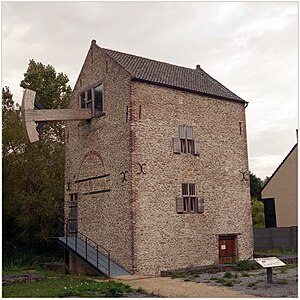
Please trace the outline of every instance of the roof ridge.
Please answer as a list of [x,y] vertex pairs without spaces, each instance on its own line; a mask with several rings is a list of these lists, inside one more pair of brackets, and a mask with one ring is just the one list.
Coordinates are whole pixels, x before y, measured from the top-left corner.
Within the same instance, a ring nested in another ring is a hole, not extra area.
[[103,50],[105,51],[105,50],[114,52],[127,55],[133,56],[139,58],[146,59],[144,60],[152,61],[165,64],[172,66],[173,66],[190,70],[195,71],[199,71],[199,70],[203,71],[207,74],[200,66],[199,69],[197,69],[189,68],[184,66],[178,65],[163,61],[150,58],[145,57],[140,55],[133,54],[125,52],[123,52],[116,50],[105,48],[98,46],[99,47]]

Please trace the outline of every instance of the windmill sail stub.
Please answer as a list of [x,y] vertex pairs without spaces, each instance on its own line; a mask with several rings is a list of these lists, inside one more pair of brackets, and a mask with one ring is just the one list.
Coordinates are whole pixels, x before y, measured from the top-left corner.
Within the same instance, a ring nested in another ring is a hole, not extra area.
[[21,109],[22,115],[22,124],[25,134],[27,141],[32,143],[38,141],[39,137],[36,126],[36,122],[53,121],[68,121],[87,120],[92,118],[92,108],[76,109],[34,109],[34,103],[36,92],[28,89],[24,90]]
[[21,110],[22,114],[22,124],[25,134],[26,140],[32,143],[38,141],[39,139],[38,133],[36,129],[36,124],[32,119],[28,118],[27,113],[25,113],[29,110],[33,110],[34,108],[34,103],[36,92],[28,89],[25,89],[24,93],[23,94]]

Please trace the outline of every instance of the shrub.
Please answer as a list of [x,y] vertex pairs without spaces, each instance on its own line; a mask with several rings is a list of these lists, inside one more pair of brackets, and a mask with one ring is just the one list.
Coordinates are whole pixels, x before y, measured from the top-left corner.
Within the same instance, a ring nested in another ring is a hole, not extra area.
[[233,286],[233,282],[229,280],[228,282],[227,280],[224,284],[224,286],[229,286],[229,287]]
[[222,277],[225,278],[232,278],[233,276],[234,275],[230,272],[225,272],[224,276]]
[[235,268],[235,270],[240,271],[247,271],[254,270],[256,265],[257,264],[253,261],[249,260],[243,260],[238,262],[237,261]]

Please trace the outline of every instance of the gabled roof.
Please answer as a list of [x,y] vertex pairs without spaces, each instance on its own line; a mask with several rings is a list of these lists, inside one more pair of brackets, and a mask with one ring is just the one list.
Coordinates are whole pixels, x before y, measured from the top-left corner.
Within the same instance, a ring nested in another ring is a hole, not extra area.
[[103,48],[97,46],[132,75],[132,80],[135,80],[182,90],[201,94],[209,96],[214,96],[226,99],[247,103],[246,101],[239,97],[209,75],[199,66],[195,69],[187,68],[138,56]]
[[289,157],[298,145],[298,143],[296,143],[284,159],[281,163],[273,173],[271,176],[264,185],[261,189],[261,193],[263,191],[266,186],[267,186],[274,176],[285,162]]

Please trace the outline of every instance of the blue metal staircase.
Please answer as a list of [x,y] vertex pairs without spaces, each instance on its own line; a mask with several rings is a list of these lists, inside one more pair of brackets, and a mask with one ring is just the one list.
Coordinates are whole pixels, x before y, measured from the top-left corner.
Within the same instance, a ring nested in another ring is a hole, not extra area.
[[70,234],[69,233],[68,223],[65,223],[63,220],[59,219],[58,230],[58,236],[54,237],[56,241],[68,250],[72,252],[82,259],[92,267],[98,272],[102,273],[109,277],[119,276],[130,275],[130,273],[110,259],[110,252],[96,243],[85,235],[77,231],[76,233]]

